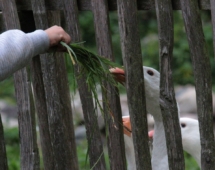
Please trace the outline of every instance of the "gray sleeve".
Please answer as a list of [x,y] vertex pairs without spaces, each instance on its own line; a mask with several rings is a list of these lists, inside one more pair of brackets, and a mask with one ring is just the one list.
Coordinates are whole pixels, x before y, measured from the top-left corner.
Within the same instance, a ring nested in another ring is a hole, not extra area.
[[49,48],[49,39],[47,34],[42,30],[38,30],[31,33],[26,34],[23,32],[19,30],[10,30],[0,34],[0,81],[4,80],[5,78],[13,73],[18,70],[26,66],[31,60],[33,56],[43,53]]

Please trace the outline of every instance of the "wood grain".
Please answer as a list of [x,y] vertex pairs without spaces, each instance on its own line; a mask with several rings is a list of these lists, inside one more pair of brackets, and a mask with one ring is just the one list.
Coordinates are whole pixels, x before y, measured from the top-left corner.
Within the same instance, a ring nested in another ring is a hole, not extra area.
[[191,55],[192,65],[194,70],[194,74],[196,90],[196,94],[198,118],[199,122],[201,143],[201,170],[215,170],[215,145],[213,129],[213,122],[212,99],[212,94],[211,69],[209,56],[207,51],[206,44],[203,31],[201,19],[197,1],[195,0],[181,0],[181,4],[183,17],[189,44]]
[[[80,97],[82,105],[83,112],[87,136],[89,153],[90,167],[97,170],[103,169],[107,169],[105,164],[103,146],[101,138],[97,120],[97,114],[95,111],[93,100],[92,92],[88,90],[88,86],[86,83],[86,77],[83,73],[81,77],[79,76],[81,73],[81,68],[77,66],[75,70],[76,74],[76,77],[80,77],[77,80]],[[64,5],[64,14],[66,26],[68,30],[68,32],[71,36],[72,37],[72,41],[77,42],[81,42],[81,36],[79,23],[78,16],[78,8],[76,2],[76,1],[65,0],[63,1]]]
[[143,72],[141,51],[140,44],[140,37],[138,28],[137,23],[137,8],[136,1],[132,0],[127,0],[126,2],[123,0],[118,0],[117,2],[118,8],[119,28],[120,26],[121,44],[123,58],[126,74],[126,84],[128,104],[131,121],[132,129],[132,133],[135,151],[135,155],[137,170],[144,169],[151,169],[151,162],[148,145],[148,132],[147,117],[145,96],[144,83]]
[[[108,132],[108,147],[110,167],[113,170],[122,170],[126,169],[126,163],[124,147],[124,140],[122,122],[122,118],[121,107],[119,98],[118,89],[108,83],[104,82],[104,87],[107,91],[103,93],[103,103],[105,110],[105,119],[106,125]],[[104,56],[110,60],[114,60],[113,52],[112,47],[111,35],[109,19],[108,12],[108,5],[107,0],[92,0],[91,2],[93,14],[94,21],[94,25],[96,36],[96,42],[99,56]]]
[[172,69],[173,45],[174,34],[173,32],[174,28],[173,27],[173,15],[172,4],[170,0],[156,0],[156,10],[158,25],[159,41],[160,71],[160,103],[165,132],[167,147],[168,158],[169,164],[169,170],[181,170],[185,169],[184,156],[182,144],[181,139],[181,131],[179,121],[179,116],[175,97],[174,86],[172,76]]

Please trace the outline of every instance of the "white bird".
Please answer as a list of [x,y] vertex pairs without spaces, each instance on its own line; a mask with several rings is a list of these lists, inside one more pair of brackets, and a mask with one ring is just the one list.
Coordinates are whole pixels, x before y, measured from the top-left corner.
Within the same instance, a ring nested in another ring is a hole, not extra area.
[[181,131],[182,135],[182,139],[183,149],[187,152],[192,156],[193,156],[197,163],[198,163],[199,167],[201,167],[201,150],[200,137],[199,128],[199,124],[198,120],[193,119],[189,118],[180,118]]
[[[152,157],[151,161],[153,170],[168,170],[169,168],[167,152],[166,141],[164,127],[163,123],[162,118],[159,101],[160,87],[160,73],[156,70],[152,68],[144,66],[143,68],[144,76],[145,91],[146,101],[146,106],[147,110],[154,118],[155,123],[154,126],[154,137],[153,144]],[[124,84],[125,80],[125,73],[123,69],[117,68],[113,68],[109,70],[115,77],[116,80],[121,83]]]
[[[184,117],[182,118],[180,118],[180,122],[182,137],[182,143],[184,151],[185,151],[191,155],[195,159],[199,166],[200,168],[201,166],[201,147],[200,140],[199,125],[198,120],[190,118]],[[129,137],[131,141],[132,132],[130,120],[130,118],[128,115],[127,117],[123,117],[124,135],[127,137],[125,141],[125,145],[133,145],[133,143],[128,143],[129,139]],[[134,167],[135,161],[136,160],[130,159],[132,160],[128,160],[128,166],[129,165],[130,167]],[[152,130],[148,132],[148,135],[150,139],[153,139],[154,131],[155,130]],[[132,153],[132,155],[128,156],[126,154],[126,158],[129,159],[133,155],[134,149],[134,147],[132,152],[132,149],[128,150],[128,154],[131,153]]]

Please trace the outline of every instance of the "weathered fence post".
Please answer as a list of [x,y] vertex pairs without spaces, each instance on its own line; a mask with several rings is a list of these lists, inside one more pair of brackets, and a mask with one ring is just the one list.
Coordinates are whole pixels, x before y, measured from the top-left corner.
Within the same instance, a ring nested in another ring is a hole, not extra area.
[[117,0],[118,9],[118,13],[120,30],[122,51],[123,56],[123,60],[126,72],[126,84],[128,103],[130,116],[131,120],[133,139],[134,143],[136,164],[137,170],[143,169],[147,169],[147,170],[151,169],[151,162],[148,144],[148,132],[147,117],[145,96],[143,75],[142,60],[140,45],[140,38],[137,24],[137,5],[136,0],[126,0],[128,1],[121,0]]
[[211,72],[211,68],[207,51],[206,44],[204,37],[198,4],[198,0],[181,0],[181,7],[185,26],[189,44],[190,48],[192,64],[193,65],[195,81],[196,91],[197,108],[201,140],[201,166],[202,170],[215,170],[215,143],[213,129],[213,118],[212,99],[212,95]]
[[[40,59],[44,86],[46,98],[46,103],[48,115],[48,120],[52,147],[52,151],[54,162],[54,168],[59,170],[64,169],[78,169],[76,146],[74,136],[73,120],[72,115],[71,104],[67,79],[65,67],[65,64],[59,61],[59,58],[53,55],[43,54]],[[35,23],[37,28],[44,29],[48,28],[49,24],[48,22],[47,15],[45,7],[45,3],[43,0],[37,1],[32,0],[32,7],[35,19]],[[52,25],[56,24],[60,25],[60,17],[57,17],[56,20],[50,23]],[[65,58],[60,57],[62,61]]]
[[160,92],[161,108],[164,126],[166,139],[168,157],[169,167],[170,170],[182,170],[185,168],[183,150],[181,139],[181,133],[179,121],[179,115],[175,98],[173,82],[172,77],[171,64],[173,52],[173,42],[174,36],[173,29],[173,12],[171,0],[156,0],[156,9],[158,26],[160,50],[160,74],[161,72],[160,78]]
[[[122,170],[126,169],[126,163],[124,147],[124,140],[122,122],[122,118],[121,107],[119,97],[118,89],[109,84],[104,82],[104,86],[107,90],[106,89],[106,94],[103,94],[104,108],[104,114],[106,125],[108,128],[108,148],[110,167],[113,170],[118,170],[122,169]],[[111,39],[108,8],[107,0],[93,0],[91,1],[94,20],[94,24],[96,35],[96,39],[97,47],[99,55],[103,56],[111,60],[114,60],[113,52],[112,48]],[[105,106],[108,105],[110,106]]]

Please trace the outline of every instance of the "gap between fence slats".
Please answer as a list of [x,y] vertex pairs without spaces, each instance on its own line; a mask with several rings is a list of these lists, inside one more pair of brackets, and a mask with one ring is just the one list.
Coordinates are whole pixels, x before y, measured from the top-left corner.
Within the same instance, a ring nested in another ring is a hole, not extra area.
[[[104,112],[105,116],[106,127],[108,131],[108,147],[110,167],[113,170],[122,170],[126,169],[126,164],[124,146],[124,140],[122,122],[122,115],[120,102],[119,97],[118,89],[112,85],[104,82],[104,88],[106,88],[106,94],[103,94],[103,104],[105,109]],[[114,59],[112,47],[110,28],[108,8],[107,0],[92,0],[91,2],[94,20],[94,24],[96,35],[96,42],[99,55],[107,58],[113,61]],[[112,113],[113,119],[111,116]]]
[[[39,169],[40,164],[39,163],[39,156],[36,137],[35,113],[32,94],[31,85],[29,78],[29,74],[26,68],[24,68],[14,73],[14,76],[15,88],[18,110],[18,117],[20,136],[21,136],[20,141],[21,169],[25,170],[29,170],[30,169],[35,170]],[[20,29],[20,25],[17,11],[15,3],[15,1],[11,0],[13,1],[2,1],[3,9],[7,9],[3,11],[3,15],[6,26],[6,29]]]
[[146,104],[144,86],[143,72],[141,51],[140,44],[140,37],[138,28],[137,24],[137,14],[136,1],[130,0],[125,1],[123,0],[117,0],[118,8],[118,12],[120,31],[121,39],[121,43],[123,58],[126,74],[126,82],[127,96],[130,116],[132,128],[132,133],[134,144],[135,151],[135,155],[137,170],[144,169],[151,169],[151,162],[148,144],[148,130],[147,119]]
[[185,167],[183,149],[181,139],[181,133],[177,105],[175,97],[174,86],[172,78],[172,72],[171,68],[173,53],[173,41],[174,37],[173,18],[173,14],[172,5],[170,0],[156,0],[156,9],[158,25],[159,39],[160,51],[159,49],[160,57],[160,93],[161,109],[166,138],[167,148],[169,167],[170,170],[184,170]]
[[182,12],[184,20],[188,41],[190,48],[192,64],[193,65],[196,91],[197,108],[201,140],[201,170],[215,170],[215,145],[213,129],[213,124],[212,101],[212,95],[211,72],[211,68],[205,40],[201,21],[200,12],[198,7],[197,0],[181,0]]

